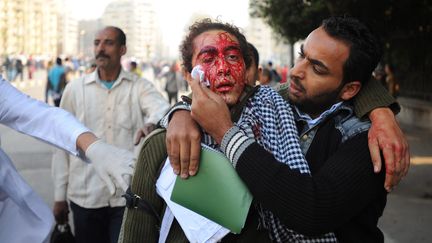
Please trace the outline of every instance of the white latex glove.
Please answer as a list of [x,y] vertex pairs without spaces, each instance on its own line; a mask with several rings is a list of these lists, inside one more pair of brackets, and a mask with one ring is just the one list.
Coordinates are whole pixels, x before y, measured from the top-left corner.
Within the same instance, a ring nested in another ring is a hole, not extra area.
[[88,147],[85,153],[86,156],[94,166],[97,173],[106,184],[108,188],[111,195],[114,195],[116,190],[116,186],[121,189],[125,192],[130,182],[132,175],[135,162],[135,158],[132,152],[122,149],[120,149],[112,145],[105,143],[100,140],[97,140]]

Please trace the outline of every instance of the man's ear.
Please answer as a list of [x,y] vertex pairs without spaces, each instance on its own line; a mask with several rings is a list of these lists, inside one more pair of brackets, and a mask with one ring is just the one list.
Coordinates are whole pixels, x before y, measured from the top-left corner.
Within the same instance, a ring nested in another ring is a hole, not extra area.
[[341,91],[341,95],[340,96],[342,100],[348,100],[352,98],[360,91],[361,87],[362,86],[360,81],[351,81],[353,82],[346,83],[342,89]]
[[187,77],[189,73],[186,68],[187,67],[182,66],[181,71],[182,75],[185,80],[187,80]]
[[125,55],[127,51],[127,47],[124,45],[122,45],[120,51],[121,49],[121,56]]

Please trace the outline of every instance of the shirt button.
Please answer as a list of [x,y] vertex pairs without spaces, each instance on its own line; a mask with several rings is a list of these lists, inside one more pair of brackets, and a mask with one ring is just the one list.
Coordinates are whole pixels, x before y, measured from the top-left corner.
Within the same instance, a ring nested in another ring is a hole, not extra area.
[[304,135],[300,138],[304,141],[306,141],[308,139],[308,135],[306,134]]
[[111,126],[109,124],[108,129],[111,129]]
[[109,107],[106,109],[109,111],[112,109]]

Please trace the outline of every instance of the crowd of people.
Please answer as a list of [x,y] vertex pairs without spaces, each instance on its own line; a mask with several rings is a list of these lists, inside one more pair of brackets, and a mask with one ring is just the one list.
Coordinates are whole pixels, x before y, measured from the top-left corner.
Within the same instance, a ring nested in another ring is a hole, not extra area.
[[[276,69],[271,61],[261,66],[257,50],[234,25],[208,19],[197,21],[191,26],[180,47],[181,61],[150,64],[122,58],[127,52],[127,37],[121,28],[107,25],[95,33],[93,49],[94,57],[86,63],[78,59],[57,57],[54,64],[37,61],[33,58],[6,58],[3,62],[6,78],[1,77],[0,123],[57,146],[52,158],[55,203],[52,214],[16,171],[7,155],[0,150],[0,200],[0,242],[23,242],[27,239],[37,242],[47,242],[53,219],[59,224],[67,224],[72,209],[76,242],[129,242],[132,230],[122,227],[126,202],[122,196],[128,191],[139,202],[149,200],[128,190],[135,163],[162,163],[158,161],[141,161],[138,156],[144,137],[151,139],[151,132],[158,126],[166,129],[166,142],[160,149],[165,150],[174,173],[185,179],[198,173],[201,142],[218,150],[228,158],[254,198],[245,226],[240,234],[227,233],[206,239],[197,239],[183,233],[172,235],[172,230],[179,226],[165,216],[171,213],[170,209],[156,212],[163,220],[156,225],[148,225],[137,217],[133,223],[133,229],[152,228],[141,240],[147,243],[154,235],[162,241],[259,242],[385,242],[377,223],[385,207],[387,194],[407,173],[409,165],[408,145],[395,119],[399,106],[390,94],[383,92],[379,83],[370,81],[373,72],[381,58],[382,50],[375,36],[359,21],[350,17],[330,17],[310,33],[301,47],[300,56],[290,71],[287,67]],[[26,65],[29,75],[39,68],[47,69],[46,103],[50,99],[60,108],[52,107],[23,95],[8,82],[22,77]],[[154,187],[158,170],[144,172],[152,175],[134,174],[134,180]],[[196,65],[201,65],[208,88],[190,75]],[[179,90],[184,91],[190,88],[193,94],[179,102]],[[9,221],[11,216],[20,227],[18,237]],[[197,226],[176,218],[184,230]],[[164,202],[152,190],[150,200]],[[139,209],[136,205],[129,208],[131,213]]]

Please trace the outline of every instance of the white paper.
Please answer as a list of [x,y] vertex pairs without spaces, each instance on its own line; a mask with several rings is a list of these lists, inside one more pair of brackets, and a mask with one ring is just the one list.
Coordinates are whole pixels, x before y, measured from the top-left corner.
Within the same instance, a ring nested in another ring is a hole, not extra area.
[[[176,177],[170,164],[169,159],[167,159],[159,177],[156,183],[156,188],[157,192],[165,201],[170,210],[179,223],[189,241],[194,243],[211,242],[217,242],[230,232],[229,230],[218,224],[186,208],[170,200]],[[169,231],[169,227],[164,229]],[[163,221],[161,225],[164,225]]]

